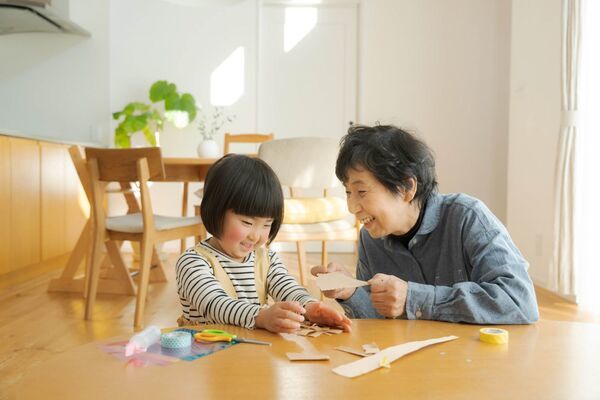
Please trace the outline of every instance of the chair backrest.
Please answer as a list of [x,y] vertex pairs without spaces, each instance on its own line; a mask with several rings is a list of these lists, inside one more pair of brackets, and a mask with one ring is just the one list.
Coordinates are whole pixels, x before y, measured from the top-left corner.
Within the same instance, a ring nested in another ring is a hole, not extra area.
[[163,180],[165,176],[164,166],[162,160],[161,151],[159,147],[138,148],[125,149],[91,148],[87,147],[85,151],[87,161],[94,159],[98,162],[99,181],[110,182],[129,182],[138,180],[137,163],[140,159],[146,158],[148,164],[149,176],[149,180]]
[[265,134],[255,133],[237,134],[225,133],[224,140],[224,154],[228,154],[231,150],[230,148],[232,143],[249,143],[260,144],[274,139],[274,134],[272,133]]
[[280,139],[274,140],[261,144],[258,156],[273,168],[283,186],[301,189],[322,189],[338,187],[342,185],[335,175],[335,166],[339,149],[339,139],[318,137],[296,137],[298,138]]

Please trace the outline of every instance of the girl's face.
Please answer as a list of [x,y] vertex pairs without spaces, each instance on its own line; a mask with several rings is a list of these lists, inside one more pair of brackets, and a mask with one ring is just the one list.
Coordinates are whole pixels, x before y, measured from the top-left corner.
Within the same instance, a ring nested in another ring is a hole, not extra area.
[[372,238],[380,238],[390,234],[397,235],[402,235],[408,232],[417,222],[419,214],[419,208],[416,202],[411,203],[416,191],[416,180],[413,184],[412,190],[404,192],[398,195],[391,193],[369,170],[361,169],[349,169],[348,174],[348,180],[344,185],[346,189],[348,208],[364,226]]
[[256,248],[260,247],[267,242],[273,220],[272,218],[256,217],[250,217],[234,213],[232,210],[228,210],[225,215],[223,228],[220,239],[213,237],[212,239],[217,248],[236,261],[241,262]]

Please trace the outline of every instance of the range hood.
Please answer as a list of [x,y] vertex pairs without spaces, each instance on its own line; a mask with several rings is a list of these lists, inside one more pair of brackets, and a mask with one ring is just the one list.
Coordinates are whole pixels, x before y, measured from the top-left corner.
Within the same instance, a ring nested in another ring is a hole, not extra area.
[[0,0],[0,35],[22,33],[38,32],[39,33],[66,33],[87,36],[91,34],[66,18],[61,17],[58,13],[53,11],[49,0]]

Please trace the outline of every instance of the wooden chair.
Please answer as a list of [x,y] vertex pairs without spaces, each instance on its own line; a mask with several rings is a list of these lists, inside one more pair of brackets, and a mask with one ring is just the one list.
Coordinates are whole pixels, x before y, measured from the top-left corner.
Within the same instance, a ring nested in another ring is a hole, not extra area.
[[[296,138],[273,140],[260,145],[258,156],[273,168],[282,184],[290,189],[291,199],[286,199],[284,221],[275,240],[283,242],[296,242],[301,283],[305,286],[307,277],[304,241],[322,241],[321,264],[327,265],[327,241],[352,241],[358,243],[359,222],[347,211],[345,198],[329,196],[330,189],[342,186],[335,175],[335,165],[339,147],[338,140],[332,138],[302,137]],[[313,197],[302,197],[307,191]]]
[[[90,216],[81,233],[60,277],[51,280],[48,288],[48,292],[65,292],[82,293],[87,298],[87,275],[89,274],[91,258],[91,245],[90,241],[92,225]],[[108,251],[108,257],[104,256],[101,264],[104,270],[98,285],[98,291],[102,293],[135,295],[135,286],[119,251],[120,243],[110,241],[105,244]],[[90,205],[92,201],[91,184],[86,161],[79,146],[74,145],[69,148],[69,153],[87,199]],[[138,212],[139,208],[136,201],[129,196],[125,194],[129,212]],[[82,278],[78,276],[79,267],[84,260],[86,260],[85,272]],[[125,182],[121,187],[127,191]],[[154,256],[158,261],[158,254]]]
[[[100,267],[103,248],[111,241],[134,241],[140,243],[140,263],[134,322],[134,329],[143,328],[143,316],[153,254],[157,254],[155,246],[158,243],[197,235],[203,228],[200,217],[166,217],[153,214],[148,184],[149,180],[161,180],[165,177],[160,148],[115,149],[85,148],[90,179],[92,199],[91,205],[93,218],[92,253],[90,271],[88,275],[88,293],[85,310],[85,319],[91,319],[98,285]],[[137,182],[140,190],[141,212],[117,216],[107,216],[103,206],[106,186],[110,182]]]
[[[241,134],[237,134],[225,133],[224,138],[224,154],[227,154],[231,152],[231,144],[236,143],[249,143],[260,144],[274,139],[274,133],[263,134],[255,133]],[[251,155],[257,155],[252,153]]]

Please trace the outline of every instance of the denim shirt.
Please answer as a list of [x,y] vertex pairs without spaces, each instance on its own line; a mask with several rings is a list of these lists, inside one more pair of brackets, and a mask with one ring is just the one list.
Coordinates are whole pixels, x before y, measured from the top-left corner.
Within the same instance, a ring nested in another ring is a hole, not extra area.
[[[406,248],[400,241],[390,236],[379,239],[372,238],[365,229],[361,229],[357,279],[368,280],[378,273],[393,275],[409,283],[404,318],[482,324],[517,324],[532,323],[538,319],[537,303],[532,282],[527,272],[528,264],[512,241],[505,227],[481,201],[463,194],[453,194],[443,195],[434,193],[427,201],[421,226]],[[348,300],[339,302],[350,318],[383,318],[371,305],[369,286],[358,288]]]

